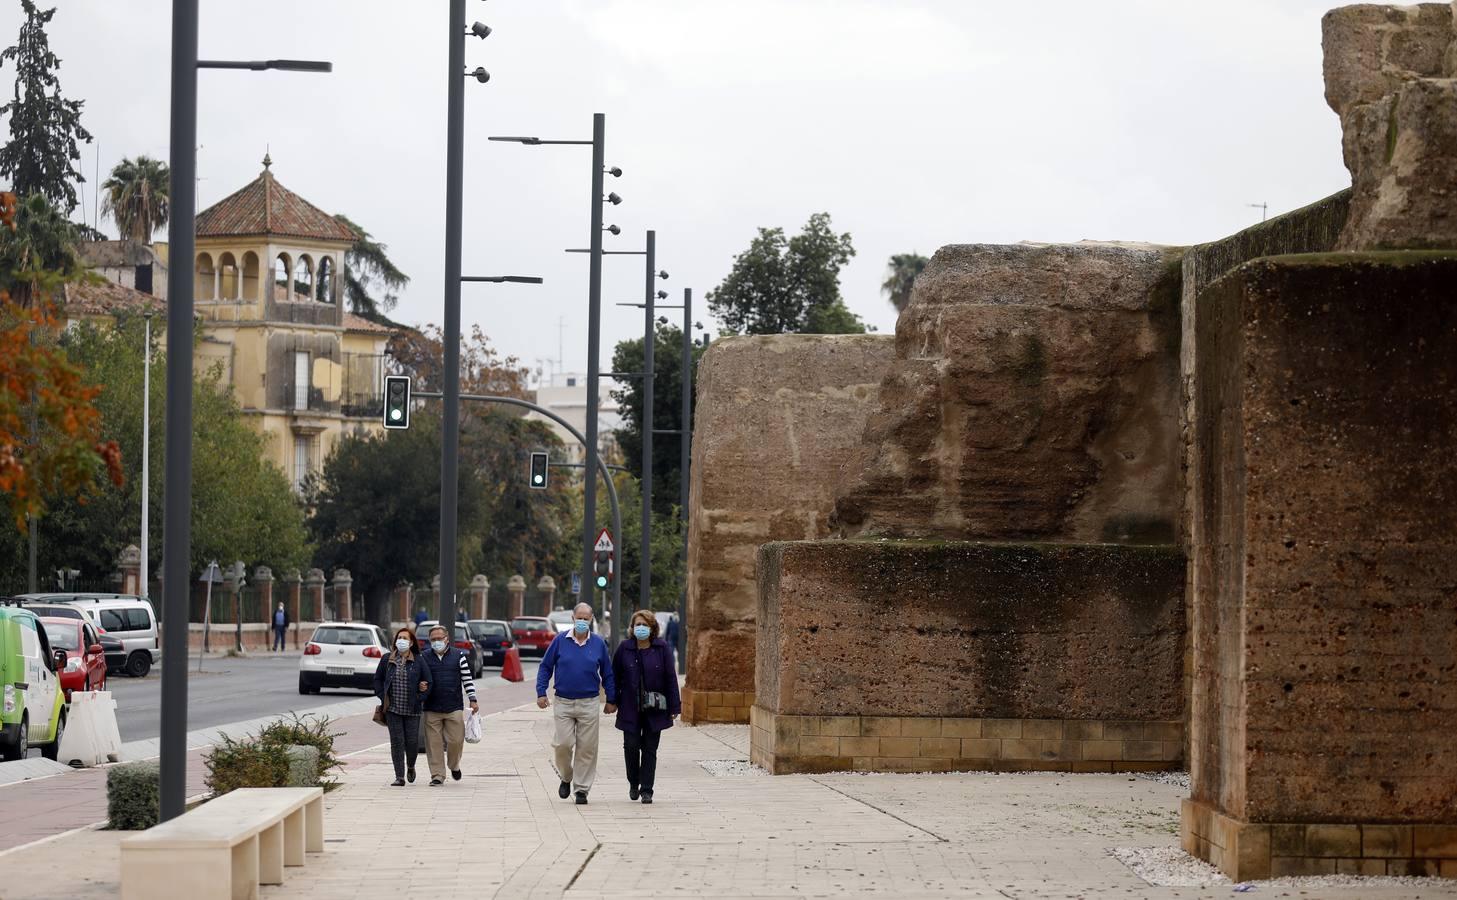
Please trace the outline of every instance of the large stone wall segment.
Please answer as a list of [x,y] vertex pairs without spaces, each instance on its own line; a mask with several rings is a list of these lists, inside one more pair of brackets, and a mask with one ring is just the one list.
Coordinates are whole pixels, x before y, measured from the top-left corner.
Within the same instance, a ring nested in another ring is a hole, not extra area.
[[1274,257],[1249,262],[1200,295],[1194,423],[1199,477],[1190,485],[1197,522],[1190,561],[1197,574],[1190,612],[1194,675],[1190,711],[1191,798],[1183,810],[1183,845],[1238,879],[1327,872],[1457,874],[1457,624],[1457,312],[1457,253],[1409,251]]
[[833,499],[843,480],[863,467],[867,454],[860,437],[893,352],[892,338],[879,335],[772,335],[722,338],[712,344],[699,364],[692,452],[687,615],[688,650],[684,713],[687,720],[747,722],[754,690],[756,552],[761,543],[778,540],[808,540],[827,536]]
[[896,329],[896,359],[881,387],[880,406],[867,424],[866,441],[876,452],[866,472],[836,502],[835,526],[844,537],[870,536],[1139,543],[1174,541],[1177,517],[1178,436],[1179,250],[1151,245],[1084,242],[1079,244],[953,245],[939,249],[920,278]]

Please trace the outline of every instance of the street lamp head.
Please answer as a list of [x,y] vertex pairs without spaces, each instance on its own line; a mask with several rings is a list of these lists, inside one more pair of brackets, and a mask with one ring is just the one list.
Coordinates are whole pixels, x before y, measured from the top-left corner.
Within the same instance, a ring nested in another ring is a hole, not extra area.
[[670,322],[666,316],[660,316],[657,320],[659,324],[666,325]]
[[621,177],[623,173],[621,168],[615,166],[605,169],[606,173],[616,178]]
[[695,321],[694,326],[695,329],[702,330],[703,326],[701,322]]
[[473,72],[467,73],[469,77],[473,77],[480,83],[484,84],[489,82],[491,76],[487,70],[482,67],[477,67]]
[[667,299],[669,295],[666,291],[659,290],[656,295],[658,299]]
[[605,230],[609,232],[615,236],[620,235],[621,231],[620,227],[614,224],[608,226]]
[[660,270],[658,273],[658,277],[663,280],[669,280],[669,273],[666,272],[666,270]]
[[478,21],[471,26],[471,34],[481,39],[485,39],[492,33],[492,29],[488,26]]
[[622,198],[614,192],[610,192],[607,197],[607,201],[613,205],[618,205],[622,202]]

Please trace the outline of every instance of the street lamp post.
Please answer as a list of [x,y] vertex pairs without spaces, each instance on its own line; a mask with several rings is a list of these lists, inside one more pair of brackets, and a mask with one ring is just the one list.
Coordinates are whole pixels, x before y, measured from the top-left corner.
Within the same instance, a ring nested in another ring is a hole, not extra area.
[[141,514],[139,594],[142,598],[148,598],[149,560],[149,470],[150,398],[150,328],[153,312],[149,309],[144,314],[144,375],[141,465]]
[[168,268],[167,352],[165,440],[163,646],[164,665],[162,670],[160,756],[160,817],[163,822],[184,813],[186,793],[187,667],[191,542],[190,537],[192,454],[192,401],[197,119],[197,76],[201,68],[327,72],[332,68],[328,62],[281,60],[240,62],[198,60],[199,0],[172,0],[169,203],[173,214],[169,230],[171,264]]

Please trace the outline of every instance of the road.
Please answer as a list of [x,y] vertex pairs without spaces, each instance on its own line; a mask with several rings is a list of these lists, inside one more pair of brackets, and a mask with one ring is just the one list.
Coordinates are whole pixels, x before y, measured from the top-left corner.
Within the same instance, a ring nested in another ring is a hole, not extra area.
[[[298,657],[291,654],[285,656],[215,657],[204,659],[200,673],[195,656],[190,662],[188,682],[189,703],[187,728],[193,730],[248,720],[263,716],[308,710],[370,695],[366,691],[326,689],[317,695],[299,695],[297,685]],[[122,742],[158,737],[160,730],[161,667],[157,667],[143,680],[119,676],[108,677],[108,686],[118,704],[117,716]],[[500,679],[500,667],[487,667],[477,682],[478,688],[487,691],[511,684]],[[534,680],[538,662],[537,657],[523,659],[523,669],[528,683]]]

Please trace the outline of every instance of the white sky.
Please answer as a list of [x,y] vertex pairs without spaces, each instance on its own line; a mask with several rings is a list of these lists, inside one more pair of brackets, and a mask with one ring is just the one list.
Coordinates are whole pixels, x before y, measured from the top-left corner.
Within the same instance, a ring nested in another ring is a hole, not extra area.
[[[894,329],[894,312],[878,290],[889,254],[972,241],[1118,239],[1186,244],[1218,238],[1260,219],[1247,204],[1268,201],[1272,216],[1348,186],[1341,160],[1339,123],[1322,100],[1320,18],[1331,0],[1143,0],[1004,2],[953,0],[471,0],[467,14],[496,30],[488,40],[467,43],[468,66],[485,65],[494,79],[467,87],[465,273],[540,274],[546,286],[465,286],[464,327],[477,321],[500,349],[530,364],[558,356],[558,318],[565,317],[565,366],[581,370],[586,358],[586,258],[560,252],[588,241],[589,150],[487,143],[489,133],[589,139],[592,112],[606,113],[608,162],[626,171],[607,185],[626,201],[605,215],[624,230],[608,249],[641,249],[644,228],[655,228],[674,303],[691,286],[700,305],[761,225],[795,231],[815,211],[828,210],[859,251],[841,279],[847,305],[884,332]],[[200,82],[199,195],[204,207],[254,179],[269,147],[278,180],[328,212],[344,212],[389,245],[392,257],[413,279],[394,317],[415,323],[441,321],[447,3],[436,0],[205,0],[200,51],[204,58],[325,58],[335,62],[333,75],[203,71]],[[49,0],[61,7],[50,30],[65,94],[85,101],[84,124],[99,138],[102,176],[120,157],[168,152],[170,4],[164,0]],[[610,305],[643,297],[641,259],[619,256],[605,261],[603,359],[617,340],[642,334],[641,312]],[[20,21],[18,2],[0,11],[0,41],[12,43]],[[14,68],[4,69],[0,89],[8,98]],[[84,149],[87,172],[95,165],[95,144]]]

